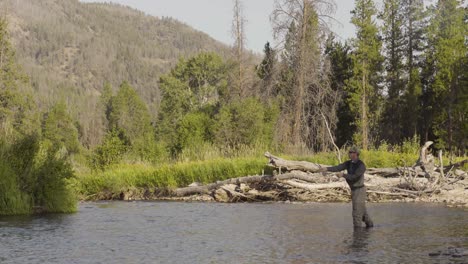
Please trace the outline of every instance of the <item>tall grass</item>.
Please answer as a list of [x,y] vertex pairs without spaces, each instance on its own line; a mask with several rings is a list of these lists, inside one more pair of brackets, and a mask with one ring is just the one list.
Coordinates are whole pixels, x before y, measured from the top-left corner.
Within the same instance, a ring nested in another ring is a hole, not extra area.
[[[132,190],[143,190],[147,188],[173,188],[186,186],[193,182],[209,183],[235,177],[260,174],[272,174],[271,168],[266,166],[267,159],[262,156],[266,148],[262,147],[253,148],[245,147],[234,149],[220,149],[205,145],[197,149],[190,149],[183,152],[176,161],[166,160],[156,164],[145,163],[126,160],[121,164],[113,165],[102,171],[80,170],[76,179],[71,179],[81,199],[118,198],[121,192]],[[367,167],[388,167],[409,166],[415,163],[418,158],[418,144],[407,145],[402,149],[389,147],[383,143],[380,148],[361,152],[360,158],[364,161]],[[337,165],[339,162],[335,152],[313,153],[301,152],[301,155],[286,155],[276,154],[273,150],[273,154],[289,160],[301,160],[328,165]],[[343,150],[341,155],[343,161],[347,160],[347,151]]]
[[262,174],[262,172],[271,173],[271,171],[266,165],[266,159],[262,158],[237,158],[233,159],[220,158],[216,159],[204,161],[181,162],[170,164],[153,165],[143,164],[122,164],[113,166],[104,171],[97,171],[77,176],[76,185],[82,198],[94,195],[101,192],[109,192],[115,195],[115,199],[123,191],[134,188],[151,188],[155,187],[164,188],[172,188],[186,186],[193,182],[208,183],[235,177]]

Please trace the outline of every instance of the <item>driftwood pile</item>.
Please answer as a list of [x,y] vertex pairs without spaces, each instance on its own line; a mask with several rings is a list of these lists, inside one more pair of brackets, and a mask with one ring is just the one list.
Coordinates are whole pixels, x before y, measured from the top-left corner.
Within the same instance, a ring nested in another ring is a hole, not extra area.
[[[259,175],[234,178],[205,185],[194,183],[187,187],[175,189],[170,193],[171,197],[177,200],[198,200],[228,202],[288,201],[300,201],[329,202],[348,201],[350,197],[350,190],[344,179],[338,177],[333,173],[317,173],[319,169],[325,165],[301,161],[286,160],[275,156],[267,152],[265,156],[268,160],[268,165],[276,169],[272,175]],[[448,166],[443,166],[441,151],[439,155],[439,166],[435,166],[434,157],[428,153],[428,149],[432,142],[428,142],[421,148],[419,160],[412,167],[382,168],[368,168],[365,177],[369,201],[392,201],[396,200],[445,202],[449,204],[455,204],[468,207],[468,176],[466,172],[460,169],[468,160]]]

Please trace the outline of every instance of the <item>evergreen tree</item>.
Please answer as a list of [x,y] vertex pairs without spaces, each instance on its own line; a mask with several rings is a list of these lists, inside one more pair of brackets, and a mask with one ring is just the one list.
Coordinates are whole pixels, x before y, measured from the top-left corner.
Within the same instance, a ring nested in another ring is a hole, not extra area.
[[346,90],[346,86],[353,75],[353,62],[351,56],[351,48],[347,42],[343,43],[334,40],[334,36],[330,35],[327,41],[325,52],[331,68],[330,76],[331,88],[335,91],[339,93],[341,100],[339,101],[339,105],[337,109],[337,127],[335,132],[336,138],[336,143],[338,146],[342,146],[348,142],[351,142],[355,132],[356,134],[355,116],[350,109],[348,102],[350,99],[350,95]]
[[277,65],[276,50],[272,49],[269,42],[267,42],[264,47],[264,57],[260,65],[256,65],[256,72],[261,81],[260,93],[260,97],[263,102],[269,102],[275,95],[273,90],[275,77],[276,71],[275,73],[276,63]]
[[379,88],[382,57],[380,51],[382,43],[378,35],[378,28],[375,21],[376,9],[372,0],[356,0],[355,8],[352,12],[353,16],[351,22],[357,27],[357,36],[353,43],[354,51],[352,55],[354,68],[353,71],[354,74],[347,87],[350,94],[350,98],[348,102],[351,110],[356,114],[356,122],[359,132],[355,134],[354,141],[365,149],[369,147],[371,137],[376,137],[376,125],[380,116],[380,97]]
[[434,15],[432,16],[429,34],[430,41],[434,44],[434,77],[433,81],[430,85],[433,106],[434,110],[434,117],[432,125],[435,136],[437,136],[436,147],[448,149],[451,153],[455,148],[462,149],[466,149],[466,118],[467,114],[466,109],[466,100],[462,100],[466,95],[466,82],[463,77],[466,76],[466,58],[468,51],[466,40],[467,33],[466,10],[462,5],[462,1],[452,0],[445,0],[443,1],[438,1],[436,9],[432,9]]
[[403,34],[404,18],[402,9],[403,5],[402,0],[384,0],[384,9],[380,16],[383,21],[382,35],[383,39],[385,60],[384,61],[386,75],[385,79],[386,95],[381,127],[381,137],[385,139],[391,144],[395,144],[402,141],[403,116],[405,115],[402,106],[402,95],[404,91],[405,75],[404,61],[405,55],[405,39]]
[[405,79],[405,89],[403,95],[403,106],[401,110],[404,114],[402,125],[402,138],[408,138],[413,137],[421,132],[420,128],[422,105],[421,97],[422,93],[422,81],[421,77],[423,65],[424,33],[426,26],[423,0],[403,0],[402,4],[404,24],[404,30],[406,61],[405,69],[407,77]]

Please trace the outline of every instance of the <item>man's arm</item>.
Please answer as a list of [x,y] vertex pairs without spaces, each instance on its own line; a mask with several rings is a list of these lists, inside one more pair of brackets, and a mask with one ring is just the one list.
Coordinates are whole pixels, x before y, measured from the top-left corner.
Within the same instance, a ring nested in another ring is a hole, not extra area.
[[360,164],[358,168],[356,170],[354,174],[346,174],[344,175],[345,179],[350,181],[352,182],[356,181],[361,177],[363,176],[366,169],[366,168],[363,162],[360,162]]
[[339,172],[344,170],[347,169],[347,162],[345,162],[336,166],[328,167],[324,168],[327,170],[325,171],[335,172]]

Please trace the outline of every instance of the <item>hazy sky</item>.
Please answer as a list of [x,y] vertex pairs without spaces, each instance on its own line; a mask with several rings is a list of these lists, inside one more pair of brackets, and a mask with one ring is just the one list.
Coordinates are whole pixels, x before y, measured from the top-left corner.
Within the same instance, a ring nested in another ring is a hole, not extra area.
[[[201,31],[205,32],[214,38],[227,44],[232,44],[233,41],[231,33],[232,10],[233,0],[110,0],[113,2],[127,5],[140,10],[148,14],[160,17],[163,16],[175,18]],[[271,25],[269,18],[274,6],[274,0],[244,0],[242,2],[247,22],[245,26],[247,42],[247,47],[257,52],[261,52],[266,41],[274,42],[272,35]],[[351,17],[350,12],[354,7],[354,0],[335,0],[337,6],[337,10],[334,16],[338,21],[331,23],[331,28],[339,37],[339,39],[345,39],[353,36],[355,31],[354,27],[350,22]],[[109,2],[109,0],[105,1],[87,0],[81,0],[85,2]],[[381,4],[379,0],[377,4]]]

